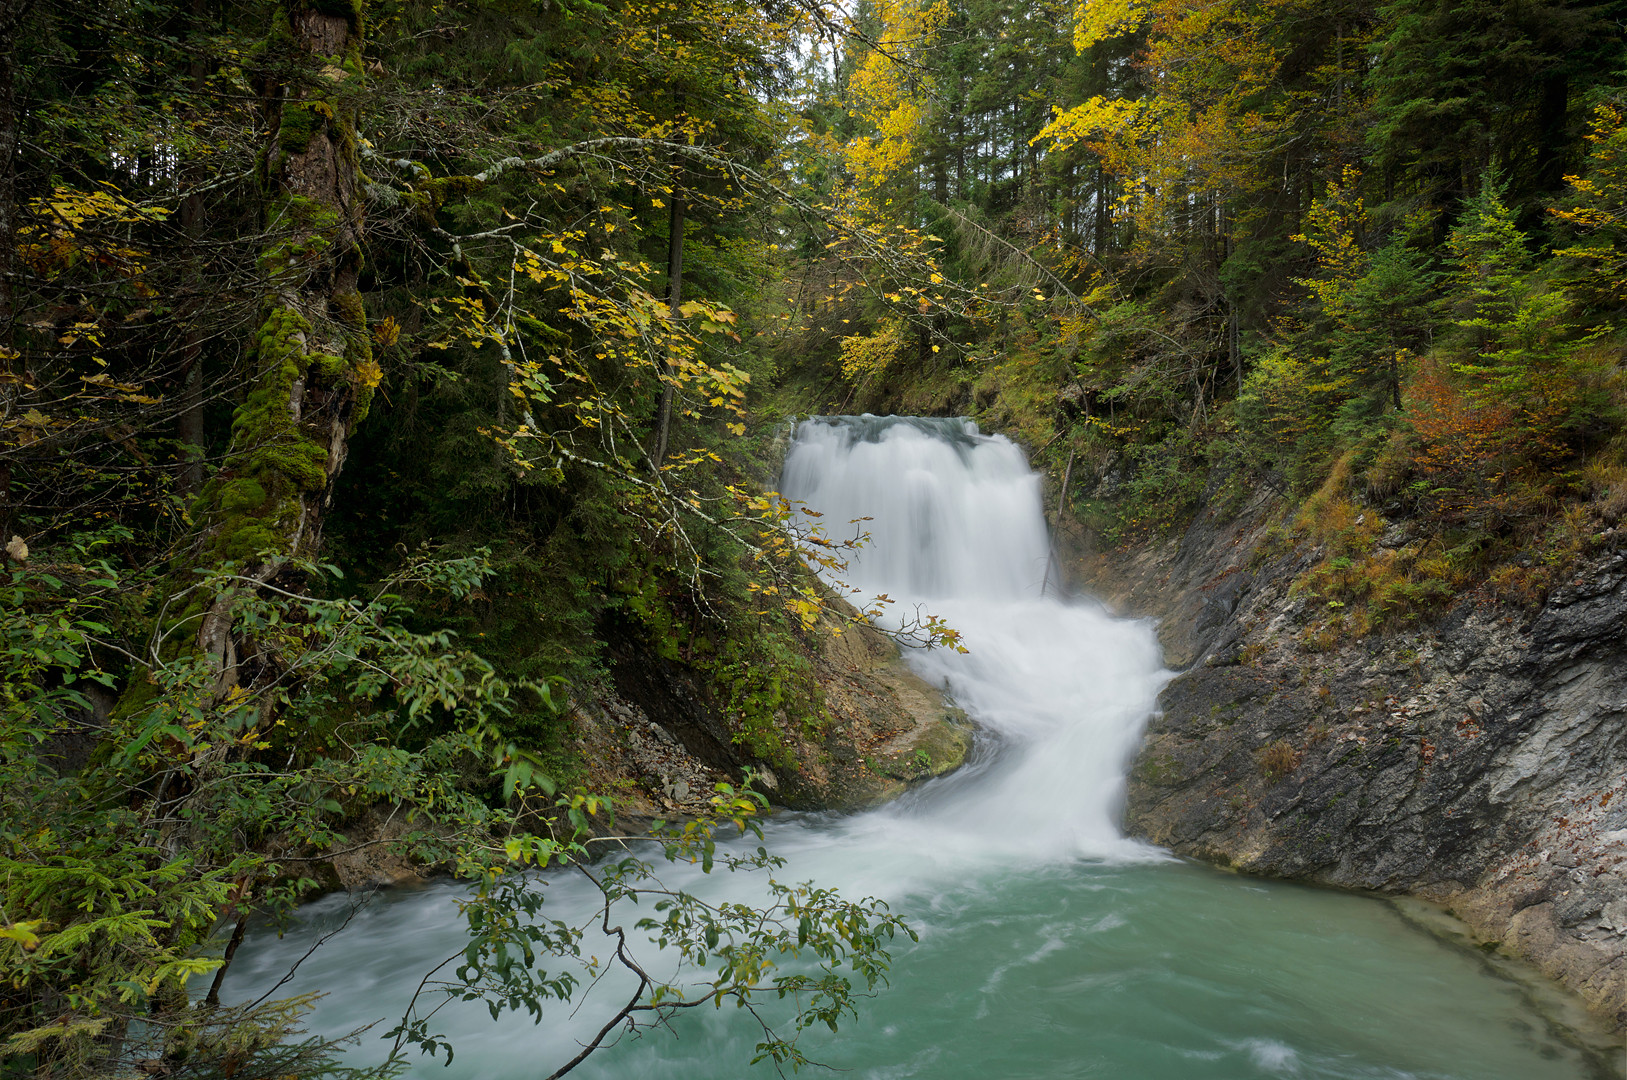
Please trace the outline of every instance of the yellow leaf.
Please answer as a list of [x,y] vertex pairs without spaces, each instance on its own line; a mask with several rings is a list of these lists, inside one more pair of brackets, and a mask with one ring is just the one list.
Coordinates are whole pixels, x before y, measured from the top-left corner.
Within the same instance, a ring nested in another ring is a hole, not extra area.
[[401,330],[400,325],[393,316],[387,316],[373,326],[373,336],[376,343],[384,348],[396,344],[399,339]]

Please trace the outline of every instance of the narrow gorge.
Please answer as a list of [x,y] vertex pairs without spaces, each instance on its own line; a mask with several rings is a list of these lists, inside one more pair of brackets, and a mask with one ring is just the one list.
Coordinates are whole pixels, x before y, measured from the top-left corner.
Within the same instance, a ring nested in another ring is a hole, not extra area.
[[398,1080],[408,1076],[730,1080],[838,1069],[869,1080],[1272,1080],[1627,1080],[1627,0],[0,0],[0,1080]]
[[[922,940],[899,948],[891,981],[865,1021],[813,1050],[817,1060],[867,1076],[1069,1075],[1079,1066],[1104,1075],[1193,1078],[1256,1075],[1606,1078],[1616,1075],[1609,1034],[1539,976],[1476,950],[1426,908],[1216,872],[1124,835],[1118,822],[1126,774],[1162,689],[1166,702],[1191,678],[1164,669],[1152,621],[1115,618],[1089,598],[1061,599],[1040,499],[1043,481],[1009,440],[980,434],[967,420],[864,417],[805,421],[786,461],[783,485],[834,536],[856,525],[868,538],[833,585],[891,599],[881,625],[899,627],[926,606],[962,630],[965,650],[909,651],[916,675],[949,695],[978,732],[968,763],[885,806],[852,815],[778,813],[763,841],[790,860],[783,873],[882,898],[915,923]],[[312,906],[285,935],[253,934],[237,957],[226,989],[235,997],[262,993],[327,932],[350,921],[344,936],[306,959],[292,988],[327,989],[334,997],[318,1014],[323,1033],[340,1034],[400,1009],[417,976],[462,936],[452,912],[461,888],[450,883],[381,895],[358,909],[356,895],[337,895]],[[601,1052],[580,1066],[585,1076],[713,1077],[718,1054],[747,1054],[758,1027],[749,1015],[712,1011]],[[516,1016],[495,1024],[479,1002],[452,1008],[438,1018],[460,1049],[445,1076],[520,1076],[535,1057],[559,1058],[597,1025],[605,1006],[589,1004],[569,1023],[535,1027]],[[564,874],[551,881],[545,914],[571,923],[590,919],[599,894]],[[1146,822],[1144,766],[1176,714],[1165,707],[1131,784],[1132,830]],[[679,870],[681,887],[749,900],[751,883]],[[384,1049],[363,1043],[357,1058],[365,1063]],[[661,950],[646,948],[645,966],[663,964]],[[1192,817],[1211,824],[1225,819],[1212,810]]]

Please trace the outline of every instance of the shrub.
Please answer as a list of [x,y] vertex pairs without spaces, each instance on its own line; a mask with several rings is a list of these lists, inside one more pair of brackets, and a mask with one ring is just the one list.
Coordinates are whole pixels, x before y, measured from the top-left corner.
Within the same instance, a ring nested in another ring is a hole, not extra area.
[[1207,469],[1190,432],[1182,431],[1158,443],[1132,450],[1133,473],[1126,485],[1126,495],[1111,535],[1117,543],[1153,535],[1165,535],[1185,525],[1201,502],[1207,481]]
[[1364,479],[1368,498],[1377,501],[1390,499],[1400,492],[1413,473],[1417,444],[1416,434],[1409,428],[1404,427],[1396,429],[1378,450],[1365,472]]
[[1298,768],[1302,760],[1302,754],[1285,740],[1277,740],[1261,751],[1259,757],[1259,766],[1261,774],[1270,786],[1279,783]]

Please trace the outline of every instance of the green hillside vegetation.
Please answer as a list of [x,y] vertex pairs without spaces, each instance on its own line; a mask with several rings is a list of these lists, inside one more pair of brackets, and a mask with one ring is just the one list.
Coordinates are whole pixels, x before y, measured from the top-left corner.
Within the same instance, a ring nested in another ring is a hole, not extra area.
[[[980,288],[1030,290],[1022,306],[966,320],[945,312],[934,326],[954,343],[932,353],[863,301],[850,305],[870,334],[840,342],[847,408],[963,410],[1026,441],[1051,471],[1115,481],[1068,492],[1068,507],[1114,543],[1133,544],[1184,530],[1197,511],[1225,515],[1262,488],[1281,496],[1281,538],[1326,554],[1300,586],[1328,602],[1328,640],[1426,616],[1468,590],[1533,604],[1564,577],[1566,566],[1627,510],[1622,374],[1620,13],[1609,4],[1153,5],[1091,4],[1063,50],[1045,18],[992,10],[949,22],[922,68],[940,113],[921,120],[906,162],[866,189],[873,203],[906,211],[941,235],[945,275]],[[1400,547],[1375,544],[1392,527],[1407,539]]]

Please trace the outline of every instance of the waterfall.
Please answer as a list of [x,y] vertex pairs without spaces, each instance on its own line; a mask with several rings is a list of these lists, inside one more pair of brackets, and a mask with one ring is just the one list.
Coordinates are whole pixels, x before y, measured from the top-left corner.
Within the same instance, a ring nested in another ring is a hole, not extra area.
[[1150,624],[1113,619],[1094,602],[1062,600],[1044,586],[1051,551],[1041,503],[1041,482],[1019,447],[1004,437],[982,435],[971,421],[865,417],[816,418],[801,423],[784,465],[781,493],[809,512],[802,520],[835,540],[868,535],[841,571],[825,571],[832,584],[858,590],[859,603],[883,594],[893,599],[882,621],[897,624],[920,611],[941,617],[962,634],[967,652],[910,650],[906,658],[918,675],[945,689],[989,735],[993,753],[968,772],[894,808],[849,822],[889,862],[924,848],[1013,856],[1147,856],[1148,848],[1123,840],[1114,819],[1123,795],[1123,773],[1165,677]]
[[971,421],[865,417],[818,418],[802,423],[784,465],[781,492],[822,517],[803,516],[803,526],[820,525],[831,539],[842,540],[867,532],[868,540],[849,557],[850,568],[841,575],[849,584],[875,593],[888,591],[922,599],[979,597],[996,600],[1038,597],[1050,550],[1041,505],[1040,477],[1030,469],[1020,449],[1005,438],[982,436]]

